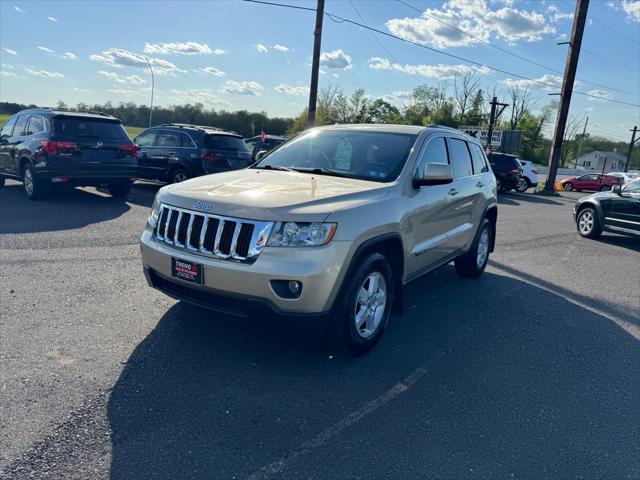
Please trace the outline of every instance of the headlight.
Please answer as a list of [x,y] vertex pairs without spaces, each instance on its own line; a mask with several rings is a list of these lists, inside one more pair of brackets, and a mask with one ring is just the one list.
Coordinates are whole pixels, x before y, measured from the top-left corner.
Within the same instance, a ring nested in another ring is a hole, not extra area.
[[160,203],[156,196],[154,200],[152,205],[150,214],[148,218],[148,224],[154,229],[157,223],[160,207]]
[[318,246],[326,244],[333,238],[337,225],[336,223],[277,222],[273,230],[266,246],[281,247]]

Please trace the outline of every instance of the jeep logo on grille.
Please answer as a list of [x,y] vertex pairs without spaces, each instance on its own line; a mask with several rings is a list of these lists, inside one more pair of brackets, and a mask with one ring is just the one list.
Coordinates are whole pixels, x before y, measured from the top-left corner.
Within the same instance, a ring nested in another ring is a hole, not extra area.
[[203,211],[208,211],[212,209],[212,205],[205,203],[201,201],[196,201],[193,206],[196,209],[205,210]]

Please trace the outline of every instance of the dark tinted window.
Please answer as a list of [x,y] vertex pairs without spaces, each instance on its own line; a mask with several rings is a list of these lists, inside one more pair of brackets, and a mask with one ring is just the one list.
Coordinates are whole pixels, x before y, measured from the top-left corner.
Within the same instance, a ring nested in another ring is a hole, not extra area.
[[196,148],[196,146],[190,136],[184,133],[180,133],[180,146],[186,148]]
[[123,141],[128,141],[129,138],[124,128],[120,122],[88,118],[75,118],[55,117],[53,120],[53,127],[54,135],[65,137],[85,137]]
[[27,135],[31,135],[36,134],[42,132],[46,130],[44,121],[43,117],[37,116],[31,116],[27,129]]
[[260,148],[260,150],[270,150],[284,142],[282,140],[270,139],[266,139],[265,141],[261,143]]
[[175,132],[162,132],[158,134],[156,146],[161,147],[175,147],[179,146],[179,133]]
[[473,163],[474,170],[474,174],[478,174],[486,172],[489,170],[486,162],[484,153],[480,147],[476,144],[472,143],[468,143],[471,152]]
[[148,147],[153,145],[157,132],[154,130],[149,130],[142,133],[136,137],[135,142],[138,145],[142,147]]
[[490,157],[490,163],[494,164],[500,170],[506,170],[517,169],[521,167],[517,161],[516,157],[506,155],[496,154],[492,154]]
[[0,136],[11,136],[13,131],[13,128],[16,122],[18,117],[14,116],[15,117],[12,117],[4,124],[0,133]]
[[211,149],[217,150],[236,151],[248,152],[247,146],[242,138],[228,135],[206,135],[204,138],[205,147]]
[[17,121],[16,125],[14,129],[13,136],[20,136],[24,135],[24,131],[26,130],[26,127],[28,119],[28,115],[20,115]]
[[456,139],[449,139],[450,152],[451,162],[453,166],[454,173],[454,177],[457,178],[473,175],[472,164],[471,158],[465,141]]
[[416,135],[382,132],[330,129],[324,130],[313,129],[282,145],[256,166],[262,168],[279,166],[306,171],[327,169],[334,171],[326,174],[335,174],[346,177],[373,181],[388,182],[395,180],[402,169],[416,139]]

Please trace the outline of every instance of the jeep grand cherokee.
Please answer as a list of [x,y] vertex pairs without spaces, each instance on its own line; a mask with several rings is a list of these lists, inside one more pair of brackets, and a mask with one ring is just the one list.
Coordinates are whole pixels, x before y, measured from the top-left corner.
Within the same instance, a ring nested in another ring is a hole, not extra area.
[[197,178],[160,188],[141,239],[142,260],[148,284],[173,297],[232,314],[247,316],[270,311],[305,323],[327,318],[336,342],[354,356],[372,349],[382,333],[392,312],[401,313],[403,284],[453,260],[460,276],[477,277],[484,271],[489,254],[493,250],[497,215],[496,182],[479,141],[451,128],[383,125],[338,125],[311,129],[291,139],[250,169]]

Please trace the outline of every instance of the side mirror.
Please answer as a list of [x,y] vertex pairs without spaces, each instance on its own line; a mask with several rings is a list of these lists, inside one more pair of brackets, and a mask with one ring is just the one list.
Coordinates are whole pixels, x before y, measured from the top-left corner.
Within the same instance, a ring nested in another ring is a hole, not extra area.
[[261,150],[256,154],[255,161],[257,162],[261,160],[268,152],[267,150]]
[[442,163],[427,163],[425,166],[423,171],[418,173],[417,177],[413,181],[414,188],[419,188],[420,186],[437,185],[451,183],[453,180],[453,170],[451,165]]
[[618,195],[621,195],[622,190],[622,186],[620,185],[614,185],[612,188],[612,192]]

